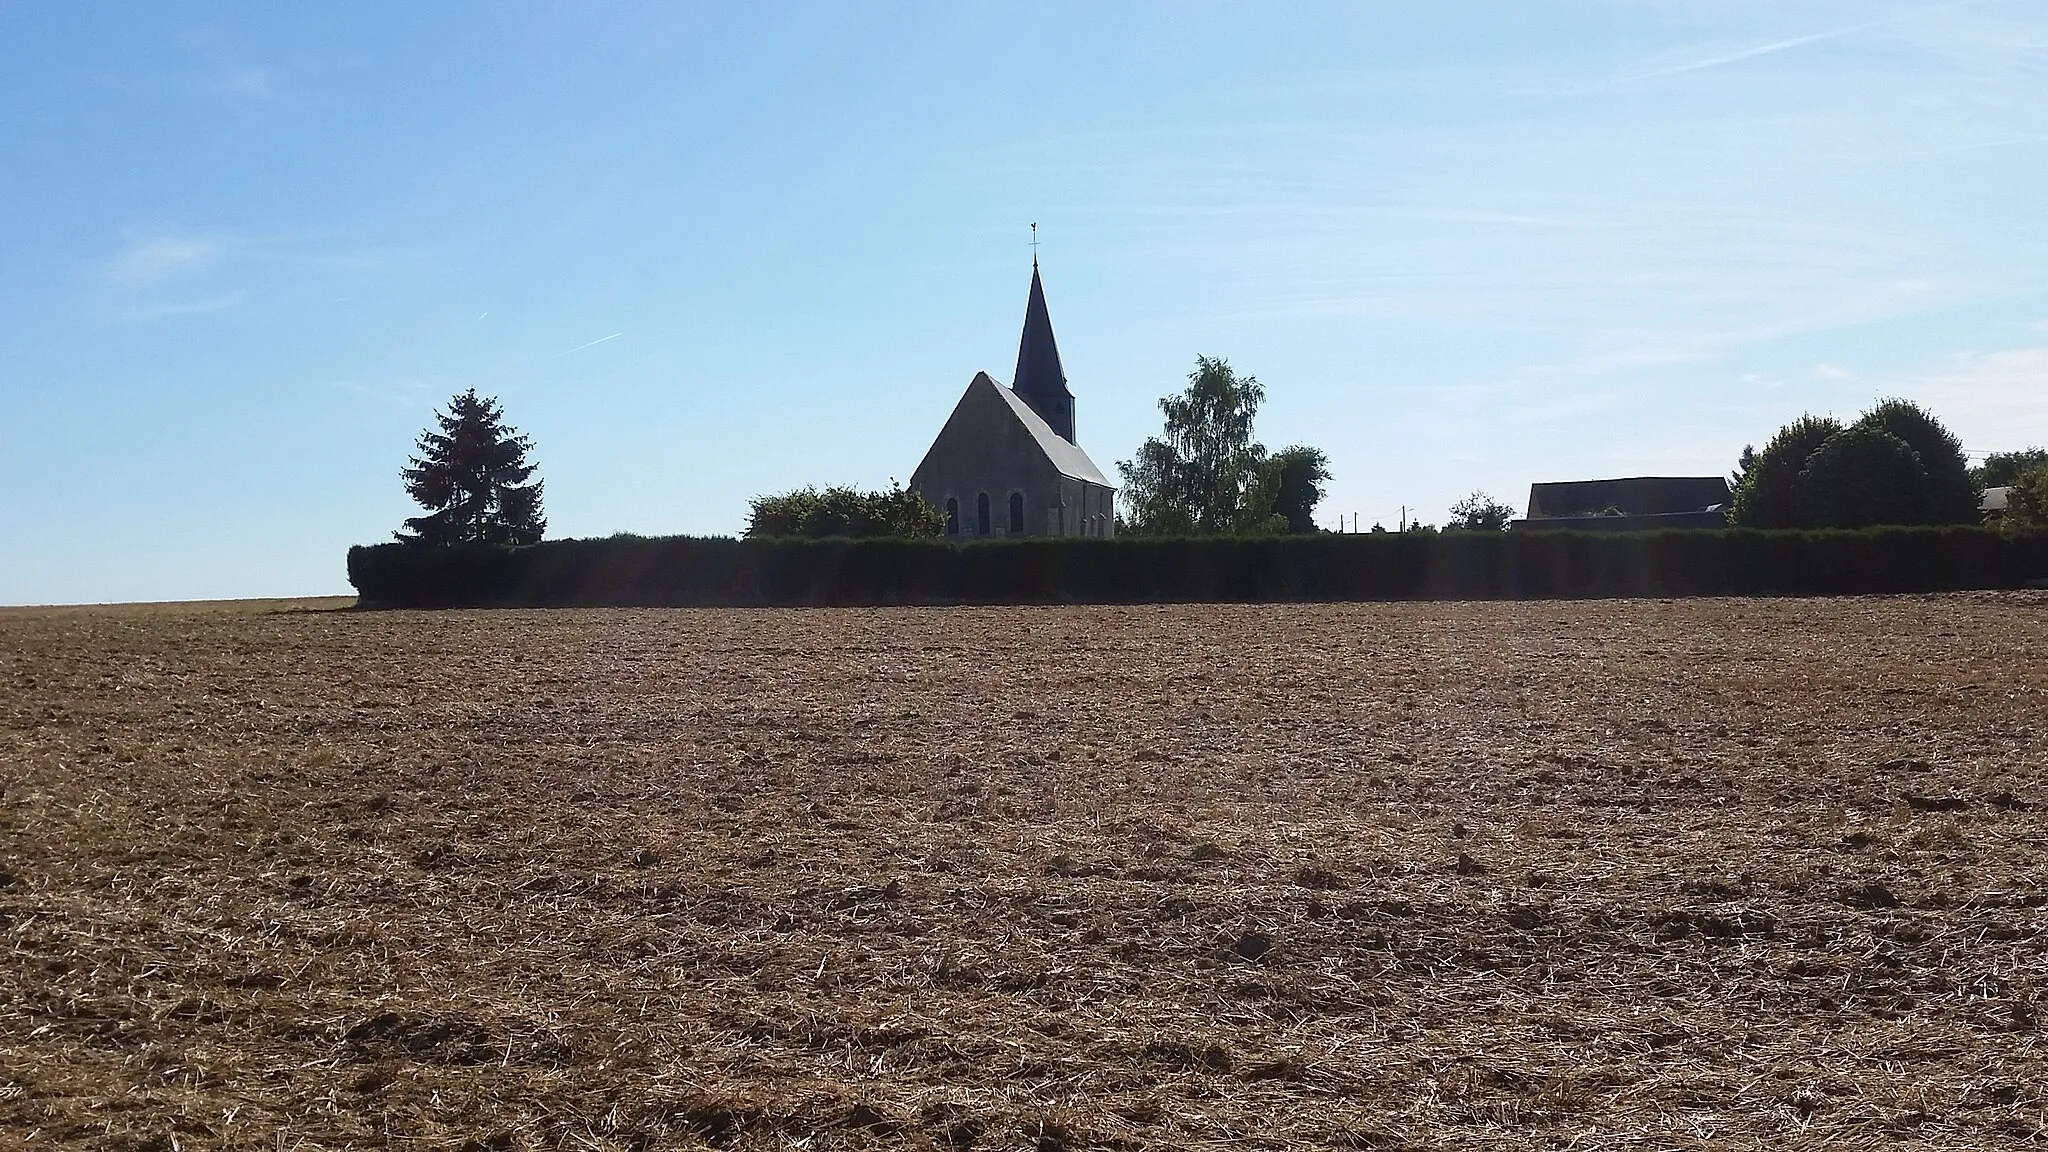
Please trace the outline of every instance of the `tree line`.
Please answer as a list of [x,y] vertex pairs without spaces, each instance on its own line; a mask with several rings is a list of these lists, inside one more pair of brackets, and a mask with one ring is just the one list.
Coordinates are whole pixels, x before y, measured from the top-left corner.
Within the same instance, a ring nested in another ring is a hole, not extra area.
[[[1992,453],[1973,468],[1959,440],[1932,415],[1909,401],[1888,398],[1849,424],[1808,413],[1781,428],[1760,450],[1746,445],[1731,480],[1730,525],[1764,530],[1978,524],[1986,487],[2008,489],[2002,525],[2013,532],[2048,532],[2048,448]],[[1199,356],[1184,391],[1159,400],[1165,427],[1117,467],[1124,482],[1116,531],[1133,537],[1266,536],[1315,533],[1314,512],[1326,495],[1330,472],[1327,454],[1304,444],[1269,452],[1256,438],[1255,423],[1266,389],[1221,358]],[[400,543],[428,546],[468,543],[533,544],[544,537],[543,484],[528,458],[533,443],[506,422],[500,402],[469,389],[455,396],[416,442],[416,452],[401,473],[407,494],[426,510],[394,535]],[[939,538],[944,517],[919,495],[892,483],[887,491],[865,492],[846,487],[808,488],[752,500],[746,536],[758,538]],[[1480,491],[1453,505],[1444,530],[1497,531],[1508,527],[1515,510]],[[1403,530],[1434,532],[1419,522]]]
[[1935,416],[1910,401],[1894,398],[1879,402],[1851,424],[1808,413],[1782,427],[1760,452],[1746,445],[1732,477],[1728,520],[1733,526],[1766,529],[1850,529],[1876,526],[1967,525],[1984,521],[1983,497],[1986,487],[2010,488],[2002,525],[2014,531],[2048,531],[2048,449],[1989,454],[1982,465],[1972,469],[1961,443]]

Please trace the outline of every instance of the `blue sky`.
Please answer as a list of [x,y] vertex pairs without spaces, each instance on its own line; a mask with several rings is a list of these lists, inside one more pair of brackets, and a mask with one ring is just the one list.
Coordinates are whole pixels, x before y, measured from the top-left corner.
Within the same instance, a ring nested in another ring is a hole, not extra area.
[[414,514],[397,477],[433,408],[468,386],[501,398],[546,478],[550,535],[738,532],[755,493],[906,478],[975,371],[1008,378],[1023,312],[1034,221],[1082,444],[1106,471],[1133,453],[1200,354],[1223,356],[1268,386],[1262,440],[1324,447],[1336,472],[1326,511],[1393,523],[1404,505],[1430,522],[1474,488],[1521,505],[1531,480],[1728,471],[1739,451],[1805,410],[1852,416],[1879,395],[1921,400],[1978,452],[2048,443],[2048,8],[2035,1],[1559,3],[717,5],[647,4],[17,4],[0,7],[0,604],[344,593],[343,553]]

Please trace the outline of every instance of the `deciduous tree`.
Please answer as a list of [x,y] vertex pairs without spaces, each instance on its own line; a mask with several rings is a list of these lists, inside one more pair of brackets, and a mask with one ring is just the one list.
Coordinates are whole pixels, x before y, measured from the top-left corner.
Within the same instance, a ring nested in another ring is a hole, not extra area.
[[1295,445],[1278,451],[1267,461],[1267,469],[1274,473],[1276,494],[1270,507],[1274,513],[1285,518],[1287,532],[1299,534],[1315,532],[1314,510],[1327,494],[1326,485],[1330,477],[1327,455],[1321,450],[1307,446]]
[[2048,448],[2035,447],[2011,452],[1994,452],[1987,455],[1982,464],[1972,470],[1972,478],[1983,488],[2012,486],[2026,473],[2048,468]]
[[1780,529],[1804,527],[1798,493],[1799,477],[1813,453],[1832,436],[1842,431],[1842,425],[1834,419],[1807,414],[1780,429],[1762,451],[1754,453],[1745,447],[1741,476],[1734,490],[1728,517],[1730,523],[1742,527]]
[[1253,438],[1253,424],[1265,391],[1254,376],[1239,376],[1224,359],[1199,356],[1185,392],[1159,400],[1166,420],[1162,436],[1147,439],[1133,460],[1117,464],[1125,483],[1121,495],[1127,530],[1135,534],[1170,535],[1231,533],[1242,527],[1246,490],[1256,485],[1267,453]]
[[[1807,415],[1784,427],[1759,454],[1745,448],[1729,512],[1730,523],[1744,527],[1782,529],[1924,524],[1974,524],[1980,520],[1981,485],[1971,474],[1960,442],[1933,416],[1914,403],[1898,398],[1879,402],[1847,429],[1832,419]],[[1817,473],[1820,452],[1847,431],[1860,434],[1836,446]],[[1904,447],[1904,459],[1892,446]]]
[[1473,531],[1501,531],[1508,528],[1515,515],[1515,508],[1495,500],[1483,491],[1476,491],[1450,508],[1450,518],[1444,526],[1446,530]]
[[1904,443],[1916,456],[1926,478],[1917,519],[1885,519],[1874,523],[1898,523],[1975,524],[1981,522],[1981,486],[1972,478],[1961,443],[1938,419],[1912,402],[1896,398],[1881,401],[1859,419],[1856,426],[1886,432]]
[[1143,535],[1248,534],[1313,530],[1312,515],[1328,477],[1327,456],[1315,449],[1299,445],[1272,456],[1254,438],[1254,421],[1266,392],[1255,376],[1239,376],[1224,359],[1199,356],[1185,392],[1159,401],[1166,422],[1161,436],[1147,439],[1132,460],[1118,463],[1122,479],[1120,532]]
[[2000,523],[2007,531],[2017,533],[2048,533],[2048,462],[2039,467],[2012,477],[2008,486],[2007,507]]
[[1918,456],[1903,439],[1862,422],[1831,437],[1813,453],[1799,478],[1798,495],[1804,525],[1828,528],[1859,528],[1879,525],[1927,523],[1932,486]]

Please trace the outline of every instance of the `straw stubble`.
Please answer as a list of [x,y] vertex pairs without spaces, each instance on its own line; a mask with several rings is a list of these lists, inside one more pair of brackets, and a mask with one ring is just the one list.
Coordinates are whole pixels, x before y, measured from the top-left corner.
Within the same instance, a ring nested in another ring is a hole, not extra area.
[[1097,1148],[2004,1146],[2046,1139],[2038,1029],[2048,901],[2041,774],[2048,748],[2048,597],[1988,595],[1903,599],[817,611],[279,612],[274,606],[1,612],[0,1129],[14,1143],[95,1148]]

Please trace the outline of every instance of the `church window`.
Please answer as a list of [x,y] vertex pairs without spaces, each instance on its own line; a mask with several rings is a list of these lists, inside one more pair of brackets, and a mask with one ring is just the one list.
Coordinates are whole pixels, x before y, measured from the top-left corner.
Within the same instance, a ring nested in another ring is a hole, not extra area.
[[949,497],[946,501],[945,508],[945,535],[950,536],[958,536],[960,531],[959,504],[956,498]]
[[992,532],[991,515],[991,504],[989,495],[985,491],[977,496],[976,524],[976,534],[984,536],[988,535]]
[[1024,532],[1025,524],[1024,496],[1018,492],[1012,492],[1009,497],[1009,532],[1013,534],[1020,534]]

